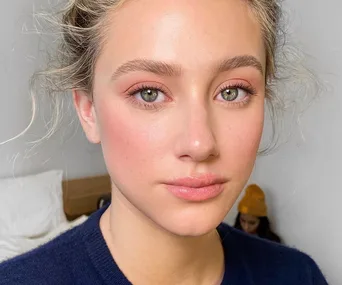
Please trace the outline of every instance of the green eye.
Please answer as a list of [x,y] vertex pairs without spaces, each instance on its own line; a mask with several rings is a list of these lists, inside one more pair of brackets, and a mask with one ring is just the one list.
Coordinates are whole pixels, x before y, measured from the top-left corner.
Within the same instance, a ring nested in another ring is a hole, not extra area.
[[159,93],[159,91],[155,89],[145,89],[141,91],[140,90],[140,94],[142,99],[147,102],[153,102],[157,100]]
[[229,101],[234,101],[239,95],[239,89],[237,88],[228,88],[226,89],[222,91],[221,90],[221,95],[224,100]]

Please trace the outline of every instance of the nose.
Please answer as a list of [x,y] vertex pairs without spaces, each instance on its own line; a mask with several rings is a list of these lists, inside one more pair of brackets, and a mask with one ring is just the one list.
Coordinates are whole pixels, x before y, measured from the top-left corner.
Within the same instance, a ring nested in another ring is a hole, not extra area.
[[248,233],[249,233],[249,228],[248,224],[245,223],[241,223],[241,226],[244,231]]
[[204,104],[196,104],[191,104],[191,107],[184,111],[183,119],[181,120],[180,131],[176,145],[176,153],[179,158],[183,160],[190,160],[196,162],[202,162],[213,158],[219,155],[219,153],[212,122],[209,110]]

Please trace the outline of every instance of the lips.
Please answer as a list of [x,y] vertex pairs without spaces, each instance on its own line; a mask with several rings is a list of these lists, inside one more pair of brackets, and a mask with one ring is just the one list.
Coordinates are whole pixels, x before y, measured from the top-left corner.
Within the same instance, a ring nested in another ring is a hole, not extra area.
[[203,174],[201,175],[179,178],[165,183],[167,190],[171,192],[175,196],[179,198],[184,200],[197,202],[209,200],[214,198],[221,194],[224,189],[224,185],[228,180],[213,174]]

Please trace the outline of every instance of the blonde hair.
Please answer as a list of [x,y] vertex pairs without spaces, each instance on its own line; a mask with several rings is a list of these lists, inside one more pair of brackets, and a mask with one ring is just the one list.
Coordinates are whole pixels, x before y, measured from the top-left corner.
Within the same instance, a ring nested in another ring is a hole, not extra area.
[[[62,94],[74,89],[81,90],[92,96],[94,69],[98,56],[105,41],[105,32],[108,26],[108,14],[123,4],[127,0],[69,0],[67,4],[53,17],[40,14],[40,18],[48,19],[49,23],[57,25],[60,31],[59,45],[54,55],[50,58],[48,66],[45,70],[38,72],[32,77],[31,85],[34,95],[39,90],[49,95],[55,104],[54,112],[50,128],[42,140],[50,137],[58,126],[63,98]],[[240,0],[246,1],[260,23],[265,45],[266,57],[266,95],[272,122],[273,133],[270,142],[261,153],[274,148],[278,143],[276,127],[278,121],[274,116],[285,110],[285,102],[277,90],[279,80],[285,78],[279,75],[286,70],[281,62],[288,62],[289,58],[284,51],[285,45],[282,18],[282,9],[280,3],[276,0]],[[290,52],[292,60],[298,62],[290,67],[296,66],[296,72],[303,76],[312,78],[312,74],[305,69],[297,67],[305,65],[298,65],[300,56],[293,48]],[[290,81],[289,76],[294,71],[286,72],[285,80]]]

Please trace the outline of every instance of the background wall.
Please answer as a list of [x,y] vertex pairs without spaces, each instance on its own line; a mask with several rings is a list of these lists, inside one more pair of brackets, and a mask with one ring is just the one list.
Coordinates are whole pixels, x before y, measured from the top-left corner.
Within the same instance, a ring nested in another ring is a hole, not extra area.
[[[43,0],[13,0],[2,3],[0,11],[0,84],[1,88],[0,119],[0,142],[4,141],[21,132],[30,123],[31,113],[31,105],[29,93],[29,77],[42,63],[41,47],[42,43],[39,36],[33,32],[35,23],[32,18],[33,11],[56,4],[58,0],[49,1]],[[5,145],[0,145],[0,178],[15,175],[24,175],[54,168],[64,169],[65,177],[72,178],[106,173],[99,146],[89,144],[85,138],[76,120],[73,122],[75,115],[69,99],[65,103],[66,107],[63,115],[64,119],[60,129],[51,139],[32,149],[35,144],[29,143],[42,137],[47,131],[44,120],[48,121],[50,117],[50,105],[40,101],[40,108],[37,113],[38,117],[28,134],[19,139]]]
[[[328,277],[331,284],[342,284],[342,277],[340,273],[342,269],[342,234],[341,213],[342,190],[340,185],[342,153],[342,98],[339,93],[342,88],[342,39],[339,30],[342,25],[340,14],[341,3],[337,0],[317,1],[304,1],[288,0],[284,2],[291,13],[291,29],[297,40],[301,42],[305,51],[312,56],[312,64],[318,70],[318,74],[333,87],[304,114],[301,127],[306,138],[305,142],[301,141],[297,131],[288,143],[282,146],[275,154],[258,158],[251,182],[257,182],[265,189],[270,208],[270,216],[277,230],[287,244],[294,246],[312,255]],[[0,12],[0,80],[1,92],[0,115],[0,142],[12,137],[24,129],[30,120],[31,106],[29,98],[28,81],[30,74],[41,64],[39,36],[29,33],[33,26],[32,15],[33,10],[58,1],[34,0],[11,0],[3,3]],[[69,124],[74,118],[74,111],[70,108],[65,111],[63,126],[52,139],[31,150],[32,145],[26,142],[39,138],[45,134],[44,121],[41,114],[27,135],[15,141],[0,147],[0,177],[29,174],[52,168],[63,168],[69,178],[105,173],[105,168],[99,147],[88,143],[76,122]],[[236,208],[228,215],[227,221],[232,222],[236,213]],[[49,105],[44,106],[48,111]]]
[[[310,63],[318,71],[318,75],[325,81],[327,90],[304,114],[300,127],[305,137],[305,142],[300,137],[299,130],[295,128],[293,137],[275,153],[271,155],[258,158],[251,182],[256,182],[265,190],[269,204],[270,215],[276,230],[283,238],[287,244],[300,249],[308,253],[317,261],[328,278],[331,284],[342,284],[342,231],[341,214],[342,188],[341,184],[342,140],[342,37],[340,31],[342,24],[342,19],[339,14],[342,7],[341,2],[336,0],[318,1],[304,1],[289,0],[284,1],[291,17],[291,30],[297,41],[302,44],[302,49],[311,56]],[[227,218],[227,222],[233,223],[236,212],[236,206]]]

